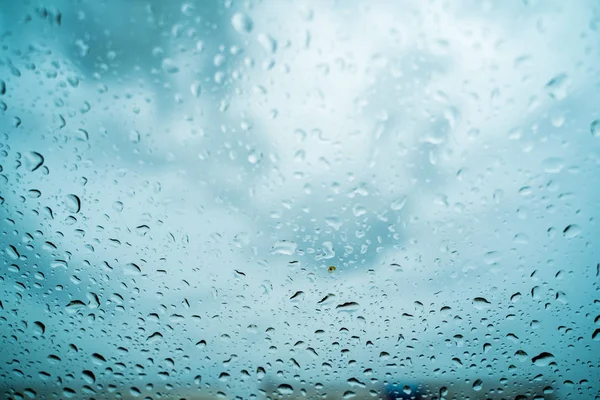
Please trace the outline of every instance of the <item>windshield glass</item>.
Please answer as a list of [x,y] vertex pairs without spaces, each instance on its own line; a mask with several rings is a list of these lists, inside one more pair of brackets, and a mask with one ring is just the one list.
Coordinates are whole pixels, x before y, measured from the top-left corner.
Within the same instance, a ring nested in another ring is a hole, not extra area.
[[54,0],[41,2],[0,0],[0,393],[7,398],[364,399],[591,399],[600,396],[599,224],[600,202],[600,8],[597,1],[249,1]]

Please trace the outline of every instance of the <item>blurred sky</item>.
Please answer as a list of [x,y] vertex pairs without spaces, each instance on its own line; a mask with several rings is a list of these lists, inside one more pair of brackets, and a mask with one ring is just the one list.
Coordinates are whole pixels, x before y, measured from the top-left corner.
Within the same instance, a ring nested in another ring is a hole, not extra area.
[[[51,3],[0,0],[0,107],[0,196],[2,267],[0,294],[1,381],[6,385],[40,385],[47,371],[46,386],[59,388],[115,384],[118,388],[138,387],[145,395],[154,396],[145,384],[224,393],[227,398],[257,396],[262,367],[268,379],[293,385],[294,390],[345,383],[352,376],[363,382],[417,381],[434,376],[453,383],[482,378],[501,388],[500,378],[530,381],[541,374],[563,398],[598,394],[598,323],[597,227],[600,146],[599,35],[600,10],[596,1],[287,1],[55,1]],[[542,351],[554,355],[550,365],[531,362]],[[87,383],[82,370],[93,370],[96,384]],[[94,363],[93,353],[101,354],[107,361]]]

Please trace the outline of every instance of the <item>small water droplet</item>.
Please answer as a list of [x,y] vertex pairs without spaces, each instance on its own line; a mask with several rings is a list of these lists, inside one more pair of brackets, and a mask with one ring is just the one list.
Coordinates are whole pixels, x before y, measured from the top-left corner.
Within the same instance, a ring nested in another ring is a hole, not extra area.
[[267,53],[272,54],[276,52],[277,46],[277,41],[269,35],[262,33],[258,35],[258,41]]
[[175,61],[169,58],[165,58],[162,62],[162,70],[170,74],[174,74],[179,72],[179,68],[176,64]]
[[568,75],[564,73],[560,73],[554,77],[546,84],[545,88],[547,92],[550,97],[556,100],[561,100],[567,97],[567,92],[569,81]]
[[253,22],[251,18],[245,14],[239,12],[234,14],[231,20],[232,25],[237,32],[243,34],[251,32],[253,28]]
[[579,226],[575,224],[571,224],[564,228],[563,233],[564,237],[570,239],[578,236],[582,233],[582,229]]
[[394,211],[400,211],[405,206],[407,199],[407,197],[403,195],[394,200],[390,205],[390,208]]
[[202,90],[201,83],[197,81],[194,81],[190,86],[190,90],[193,96],[197,98],[200,96]]
[[595,119],[597,120],[592,121],[590,125],[590,130],[591,134],[595,137],[600,137],[600,119]]
[[259,163],[262,159],[262,153],[255,151],[257,150],[252,150],[248,155],[248,160],[251,164],[255,164]]

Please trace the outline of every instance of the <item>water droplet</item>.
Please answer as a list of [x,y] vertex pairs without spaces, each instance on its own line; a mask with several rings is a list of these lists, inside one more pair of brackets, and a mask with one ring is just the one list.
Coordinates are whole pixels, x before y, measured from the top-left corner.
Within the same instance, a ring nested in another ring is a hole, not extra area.
[[120,212],[122,211],[124,207],[123,203],[119,201],[115,201],[112,206],[112,207],[115,211]]
[[280,394],[285,395],[289,395],[293,394],[294,390],[292,386],[288,384],[280,384],[277,388],[277,390]]
[[6,253],[11,259],[16,260],[20,258],[20,255],[18,251],[14,246],[10,245],[6,247],[5,251]]
[[549,157],[551,158],[546,158],[542,163],[543,169],[544,167],[544,172],[556,174],[561,172],[565,165],[565,163],[563,159],[558,157]]
[[141,137],[140,133],[136,130],[131,130],[133,131],[130,131],[128,138],[130,142],[134,143],[138,143],[141,141]]
[[131,275],[135,276],[136,275],[140,275],[141,273],[142,272],[140,267],[134,263],[128,263],[124,265],[124,274],[132,276]]
[[346,302],[336,306],[336,310],[340,312],[354,312],[358,310],[360,306],[357,302]]
[[353,214],[355,217],[359,217],[367,213],[367,211],[366,207],[359,204],[355,204],[357,205],[354,205],[352,210]]
[[269,35],[262,33],[258,35],[258,41],[267,53],[272,54],[276,52],[277,46],[277,41]]
[[564,73],[561,73],[552,78],[546,85],[545,88],[547,92],[550,97],[556,100],[561,100],[567,97],[567,92],[569,81],[568,75]]
[[474,391],[480,391],[482,388],[483,383],[481,379],[478,379],[474,381],[472,386]]
[[296,242],[291,241],[283,240],[275,243],[271,249],[271,254],[276,255],[276,254],[287,255],[293,255],[296,250],[297,246]]
[[297,291],[295,294],[290,297],[290,300],[297,302],[303,299],[304,295],[304,292],[302,291]]
[[82,373],[82,377],[86,383],[90,384],[90,385],[95,383],[96,379],[94,373],[91,371],[87,370],[83,370]]
[[67,195],[65,203],[66,203],[67,210],[72,213],[79,213],[79,212],[81,208],[81,202],[80,198],[76,195],[72,194],[68,194],[70,195]]
[[262,153],[255,151],[257,150],[252,150],[248,155],[248,160],[251,164],[255,164],[259,163],[262,159]]
[[85,303],[80,300],[73,300],[68,303],[66,307],[67,313],[72,314],[73,314],[82,309],[86,307]]
[[253,28],[253,22],[251,18],[245,14],[239,12],[234,14],[231,20],[232,25],[237,32],[242,34],[251,32]]
[[40,191],[36,189],[30,189],[27,194],[29,198],[37,198],[41,197],[42,194],[41,191]]
[[139,236],[145,236],[150,230],[150,228],[146,225],[139,225],[141,226],[137,226],[135,230],[136,230],[136,234]]
[[491,303],[486,299],[482,297],[477,297],[473,299],[473,304],[476,309],[481,310],[489,308],[491,305]]
[[170,74],[174,74],[179,72],[179,68],[176,64],[175,61],[169,58],[165,58],[162,62],[162,70]]
[[532,363],[537,366],[545,366],[549,365],[553,360],[554,362],[554,358],[553,354],[547,352],[543,352],[538,355],[532,358]]
[[105,357],[98,353],[93,353],[92,356],[92,360],[94,364],[99,365],[106,363],[106,361]]
[[42,335],[44,334],[46,329],[45,325],[41,322],[39,321],[35,321],[34,324],[34,334],[37,335]]
[[83,129],[77,129],[77,130],[75,133],[75,139],[81,141],[88,141],[89,139],[89,135],[87,131]]
[[592,121],[590,125],[590,130],[591,134],[595,137],[600,137],[600,119],[595,119],[597,120]]
[[30,151],[30,152],[25,153],[24,158],[25,163],[25,167],[31,172],[33,172],[40,168],[44,163],[45,159],[44,158],[40,153],[34,151]]
[[575,224],[571,224],[564,228],[563,232],[563,236],[566,238],[570,239],[578,236],[582,233],[582,229],[577,225]]
[[201,83],[197,81],[194,81],[190,86],[190,90],[193,96],[197,98],[200,96],[202,90]]
[[154,343],[159,342],[163,340],[163,336],[162,334],[158,332],[155,332],[146,338],[149,343]]
[[339,230],[343,223],[341,219],[337,216],[331,216],[324,219],[327,225],[331,227],[337,231]]
[[394,211],[400,211],[404,207],[406,203],[407,197],[403,195],[394,200],[390,205],[390,208]]

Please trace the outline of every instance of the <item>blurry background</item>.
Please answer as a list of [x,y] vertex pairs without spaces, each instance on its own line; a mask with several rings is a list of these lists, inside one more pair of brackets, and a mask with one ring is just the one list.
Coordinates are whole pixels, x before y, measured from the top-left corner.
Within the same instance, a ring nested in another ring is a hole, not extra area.
[[597,1],[236,1],[0,0],[0,381],[3,395],[9,398],[316,398],[376,398],[404,387],[406,399],[419,393],[446,398],[599,398],[600,309],[598,251],[600,196],[600,6]]

